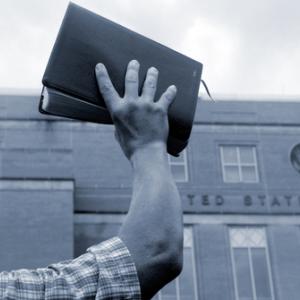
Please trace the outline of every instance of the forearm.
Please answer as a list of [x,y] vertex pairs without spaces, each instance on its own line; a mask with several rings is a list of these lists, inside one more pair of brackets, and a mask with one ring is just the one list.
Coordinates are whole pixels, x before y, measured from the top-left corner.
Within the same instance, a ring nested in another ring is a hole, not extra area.
[[181,203],[178,191],[173,179],[168,162],[167,154],[161,145],[154,145],[153,147],[145,148],[140,150],[134,154],[131,160],[133,168],[134,175],[132,200],[127,220],[127,222],[137,222],[136,230],[144,229],[147,234],[153,240],[169,238],[177,240],[182,238],[182,214]]
[[130,208],[124,223],[121,228],[120,232],[120,236],[127,245],[134,257],[138,270],[146,270],[147,273],[142,272],[138,273],[141,280],[151,280],[155,288],[155,277],[161,279],[157,283],[158,289],[176,276],[182,259],[183,229],[181,201],[168,164],[167,154],[164,146],[156,144],[151,147],[146,147],[137,151],[131,159],[132,166],[134,171],[133,192]]

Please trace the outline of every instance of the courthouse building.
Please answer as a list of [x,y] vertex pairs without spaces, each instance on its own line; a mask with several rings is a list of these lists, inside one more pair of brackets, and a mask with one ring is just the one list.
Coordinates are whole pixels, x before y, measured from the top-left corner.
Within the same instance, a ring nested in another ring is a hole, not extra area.
[[[157,295],[155,299],[210,300],[299,300],[300,296],[300,102],[244,101],[199,101],[189,145],[179,158],[170,157],[169,162],[181,195],[184,211],[185,236],[184,245],[184,268],[180,277],[168,285]],[[0,271],[14,269],[43,267],[57,261],[72,258],[84,253],[89,246],[111,237],[117,233],[129,206],[131,195],[132,173],[131,168],[114,138],[112,126],[79,122],[38,114],[38,95],[1,95],[0,97]]]

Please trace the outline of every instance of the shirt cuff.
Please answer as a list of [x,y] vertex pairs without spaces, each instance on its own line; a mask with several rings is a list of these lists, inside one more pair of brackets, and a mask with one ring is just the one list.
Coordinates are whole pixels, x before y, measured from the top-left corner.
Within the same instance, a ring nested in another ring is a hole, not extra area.
[[139,281],[136,268],[133,260],[128,249],[119,237],[115,237],[96,245],[95,245],[87,249],[87,251],[94,254],[99,268],[99,276],[97,292],[95,299],[128,299],[141,300],[141,293]]

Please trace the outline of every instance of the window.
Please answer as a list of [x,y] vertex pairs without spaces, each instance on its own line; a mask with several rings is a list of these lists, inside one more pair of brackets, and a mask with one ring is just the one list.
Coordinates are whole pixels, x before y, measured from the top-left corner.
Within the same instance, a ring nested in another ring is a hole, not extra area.
[[172,173],[176,182],[187,182],[188,180],[187,160],[187,154],[185,149],[180,155],[179,157],[175,157],[170,155],[168,155],[169,164],[171,168]]
[[256,150],[255,146],[234,146],[230,145],[226,146],[222,145],[220,149],[222,168],[223,178],[224,182],[229,183],[236,183],[240,182],[251,183],[255,183],[259,181],[258,174],[257,161],[256,154]]
[[235,292],[236,300],[274,300],[274,293],[271,275],[271,270],[265,231],[263,227],[248,227],[232,227],[229,232],[230,234],[231,254],[233,269]]
[[195,264],[193,242],[192,228],[185,227],[184,232],[184,266],[181,274],[176,279],[165,286],[153,299],[158,300],[197,300],[197,284]]

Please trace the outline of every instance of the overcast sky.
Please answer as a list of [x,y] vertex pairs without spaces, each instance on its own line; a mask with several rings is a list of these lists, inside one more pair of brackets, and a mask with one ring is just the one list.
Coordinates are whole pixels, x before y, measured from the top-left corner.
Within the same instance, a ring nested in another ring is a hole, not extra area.
[[[205,79],[213,94],[232,95],[239,97],[253,95],[300,96],[300,0],[294,0],[189,0],[154,0],[150,1],[132,0],[75,0],[74,2],[189,56],[204,64],[203,80]],[[40,88],[42,76],[66,8],[69,2],[65,0],[0,0],[0,88]]]

